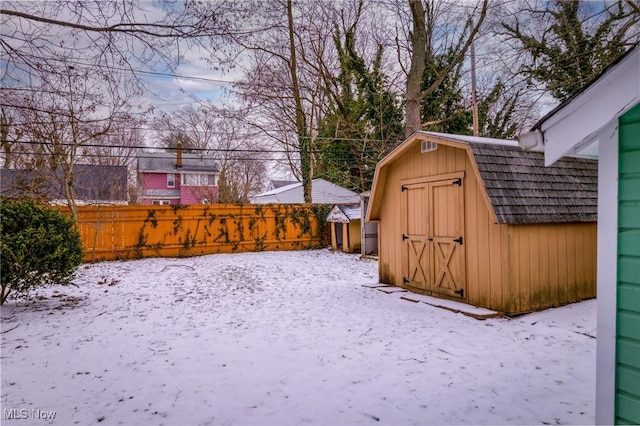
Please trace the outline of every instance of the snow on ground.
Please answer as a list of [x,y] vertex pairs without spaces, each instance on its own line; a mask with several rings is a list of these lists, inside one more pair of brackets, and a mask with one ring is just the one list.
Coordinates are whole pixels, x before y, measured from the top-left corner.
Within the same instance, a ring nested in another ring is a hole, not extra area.
[[[594,300],[515,318],[479,320],[362,286],[377,283],[377,262],[321,249],[312,251],[223,254],[181,259],[151,259],[83,265],[75,281],[79,287],[59,287],[41,291],[39,300],[9,302],[2,307],[1,398],[3,424],[246,425],[579,424],[594,423],[596,304]],[[12,417],[27,417],[29,422],[7,420]],[[55,410],[54,419],[41,419]]]

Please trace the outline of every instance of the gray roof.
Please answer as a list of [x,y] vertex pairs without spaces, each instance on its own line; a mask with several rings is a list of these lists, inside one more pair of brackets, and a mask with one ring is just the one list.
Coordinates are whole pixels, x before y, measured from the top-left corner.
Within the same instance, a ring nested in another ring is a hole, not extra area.
[[138,170],[144,172],[166,173],[182,171],[189,172],[215,173],[219,172],[216,162],[213,158],[200,154],[186,153],[182,152],[182,167],[178,168],[176,164],[177,157],[175,152],[148,152],[139,150],[137,153]]
[[[109,202],[124,202],[128,201],[127,180],[127,166],[91,165],[75,164],[73,168],[74,178],[74,188],[76,192],[76,200],[80,201]],[[46,198],[50,200],[65,199],[62,183],[62,172],[58,170],[53,178],[38,170],[14,169],[1,169],[0,192],[3,196],[12,197],[30,196]]]
[[538,152],[524,151],[515,146],[468,142],[470,146],[487,192],[499,223],[516,224],[541,223],[595,222],[597,218],[597,161],[566,157],[549,167],[544,166],[544,153]]
[[[339,186],[323,179],[312,179],[312,200],[314,204],[355,204],[360,202],[360,198],[358,194],[348,189]],[[304,195],[301,181],[293,184],[288,185],[259,194],[250,198],[251,203],[258,204],[276,203],[289,204],[299,204],[304,203]]]

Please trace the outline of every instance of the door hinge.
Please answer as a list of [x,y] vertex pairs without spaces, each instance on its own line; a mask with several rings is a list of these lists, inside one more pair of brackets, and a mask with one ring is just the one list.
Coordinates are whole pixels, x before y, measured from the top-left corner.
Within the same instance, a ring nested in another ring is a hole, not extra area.
[[460,295],[460,297],[464,297],[464,289],[458,289],[460,290],[456,290],[453,292]]
[[403,276],[403,284],[406,284],[410,282],[411,281],[407,278]]
[[406,234],[402,234],[402,241],[404,241],[408,239],[409,238]]
[[460,237],[453,240],[455,242],[460,244],[461,246],[463,243],[463,238],[461,235]]
[[462,179],[460,178],[457,179],[452,182],[452,184],[459,186],[463,185],[462,184]]
[[403,192],[407,190],[408,188],[407,186],[403,185],[401,187],[401,191]]

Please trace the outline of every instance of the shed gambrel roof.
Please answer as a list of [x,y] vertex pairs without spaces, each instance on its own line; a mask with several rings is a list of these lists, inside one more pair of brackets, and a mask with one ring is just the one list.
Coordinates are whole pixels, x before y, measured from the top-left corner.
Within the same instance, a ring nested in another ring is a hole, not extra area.
[[530,223],[596,222],[597,218],[597,161],[573,158],[564,158],[548,168],[544,164],[544,153],[524,151],[517,147],[476,143],[469,143],[482,180],[499,223],[515,224]]
[[497,223],[506,224],[593,222],[597,221],[597,161],[585,159],[565,158],[550,167],[544,167],[544,153],[540,152],[523,151],[515,141],[420,131],[413,134],[386,157],[377,164],[370,205],[367,215],[367,220],[378,220],[386,178],[390,164],[411,147],[425,140],[466,150],[477,170],[488,203],[495,216]]

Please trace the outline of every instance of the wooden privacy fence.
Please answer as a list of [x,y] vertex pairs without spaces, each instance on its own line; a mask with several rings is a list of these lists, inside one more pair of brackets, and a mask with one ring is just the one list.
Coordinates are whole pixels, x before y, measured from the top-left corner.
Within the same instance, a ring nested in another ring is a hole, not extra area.
[[90,262],[94,261],[152,257],[178,257],[218,253],[314,248],[328,245],[328,240],[325,219],[330,207],[322,205],[215,205],[170,206],[83,206],[78,208],[78,224],[85,253],[83,261]]

